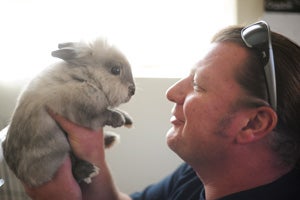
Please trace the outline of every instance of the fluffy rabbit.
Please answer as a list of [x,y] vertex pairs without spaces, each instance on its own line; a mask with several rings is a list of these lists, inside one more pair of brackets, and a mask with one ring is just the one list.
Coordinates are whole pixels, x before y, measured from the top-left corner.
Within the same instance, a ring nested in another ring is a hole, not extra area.
[[[7,138],[3,143],[4,158],[9,166],[19,179],[32,186],[38,186],[50,180],[64,160],[70,153],[71,149],[65,133],[49,115],[46,108],[48,108],[74,122],[81,125],[95,130],[108,124],[113,127],[128,126],[132,124],[131,118],[123,111],[116,109],[117,106],[130,100],[131,96],[135,94],[135,87],[129,62],[121,52],[113,46],[109,45],[106,40],[98,39],[90,43],[81,42],[75,43],[64,43],[59,45],[59,49],[52,52],[52,56],[62,59],[63,61],[57,63],[44,70],[40,75],[33,79],[19,97],[18,102],[12,117],[7,134]],[[74,157],[73,168],[74,177],[79,181],[91,182],[91,177],[98,173],[97,167],[88,162]],[[117,135],[113,133],[105,133],[105,142],[107,148],[117,139]]]

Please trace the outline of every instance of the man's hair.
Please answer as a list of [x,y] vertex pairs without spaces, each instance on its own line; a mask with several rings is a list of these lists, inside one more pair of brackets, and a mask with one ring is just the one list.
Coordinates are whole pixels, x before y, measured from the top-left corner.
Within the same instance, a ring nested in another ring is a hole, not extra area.
[[[278,122],[276,127],[273,132],[271,143],[273,149],[278,152],[284,162],[289,165],[300,164],[300,47],[289,39],[278,33],[272,32],[271,35],[274,57],[277,88],[277,108]],[[232,42],[247,49],[249,52],[249,56],[245,62],[236,73],[236,80],[247,93],[252,97],[262,99],[268,102],[268,96],[265,79],[263,62],[258,50],[252,48],[248,48],[241,38],[241,31],[243,27],[232,26],[224,29],[219,32],[213,37],[212,42],[216,43],[223,42]],[[249,102],[248,106],[261,106],[263,105],[253,104]]]

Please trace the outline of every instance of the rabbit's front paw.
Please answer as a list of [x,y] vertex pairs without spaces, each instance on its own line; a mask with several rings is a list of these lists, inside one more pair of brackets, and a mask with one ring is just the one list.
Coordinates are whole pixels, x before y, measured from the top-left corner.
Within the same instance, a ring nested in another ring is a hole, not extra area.
[[83,181],[88,184],[92,182],[92,178],[98,175],[100,170],[99,169],[98,167],[86,161],[82,160],[76,159],[75,163],[73,166],[73,174],[75,178],[79,183]]
[[119,135],[113,132],[109,131],[105,131],[104,134],[104,138],[105,148],[109,148],[117,142],[119,142],[120,138]]
[[120,111],[111,109],[112,110],[108,110],[109,114],[105,124],[114,127],[114,128],[123,126],[125,124],[126,120],[124,116]]
[[117,109],[107,109],[106,115],[107,117],[105,124],[108,125],[109,125],[115,128],[116,127],[120,127],[124,125],[125,126],[129,128],[130,127],[131,127],[133,122],[130,116],[125,112],[121,110]]
[[124,126],[127,126],[125,127],[130,128],[132,126],[133,122],[132,118],[128,115],[130,114],[125,113],[127,112],[121,111],[122,115],[124,116],[125,120]]

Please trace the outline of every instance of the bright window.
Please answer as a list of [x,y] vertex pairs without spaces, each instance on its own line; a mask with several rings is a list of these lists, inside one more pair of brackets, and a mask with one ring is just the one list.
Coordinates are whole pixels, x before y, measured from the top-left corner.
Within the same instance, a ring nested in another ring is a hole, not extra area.
[[1,49],[1,65],[0,80],[21,79],[31,77],[56,60],[50,56],[51,51],[57,49],[57,44],[61,42],[76,41],[83,39],[89,40],[99,36],[105,36],[125,53],[132,65],[134,76],[139,77],[181,77],[182,73],[186,73],[199,58],[206,48],[212,35],[221,28],[228,25],[235,24],[235,0],[147,0],[77,0],[6,0],[0,2]]

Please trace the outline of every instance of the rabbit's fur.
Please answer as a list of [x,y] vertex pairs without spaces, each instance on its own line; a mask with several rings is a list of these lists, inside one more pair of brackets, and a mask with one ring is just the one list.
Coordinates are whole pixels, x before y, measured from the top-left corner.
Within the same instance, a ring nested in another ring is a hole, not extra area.
[[[114,108],[123,103],[128,102],[135,91],[135,86],[132,75],[130,64],[122,53],[113,46],[109,45],[105,39],[98,39],[90,43],[81,42],[75,43],[64,43],[59,45],[59,49],[52,52],[52,56],[61,58],[63,61],[57,63],[44,70],[40,75],[33,79],[19,97],[18,102],[12,117],[6,139],[3,144],[4,157],[9,166],[19,179],[31,186],[38,186],[50,180],[71,150],[65,133],[50,116],[47,111],[47,108],[82,126],[90,128],[95,130],[106,125],[117,127],[124,125],[131,125],[132,121],[126,112]],[[75,158],[72,166],[74,177],[79,181],[90,182],[92,176],[98,173],[98,168],[85,161]],[[113,133],[105,133],[105,140],[106,146],[110,146],[115,140],[117,135]]]

